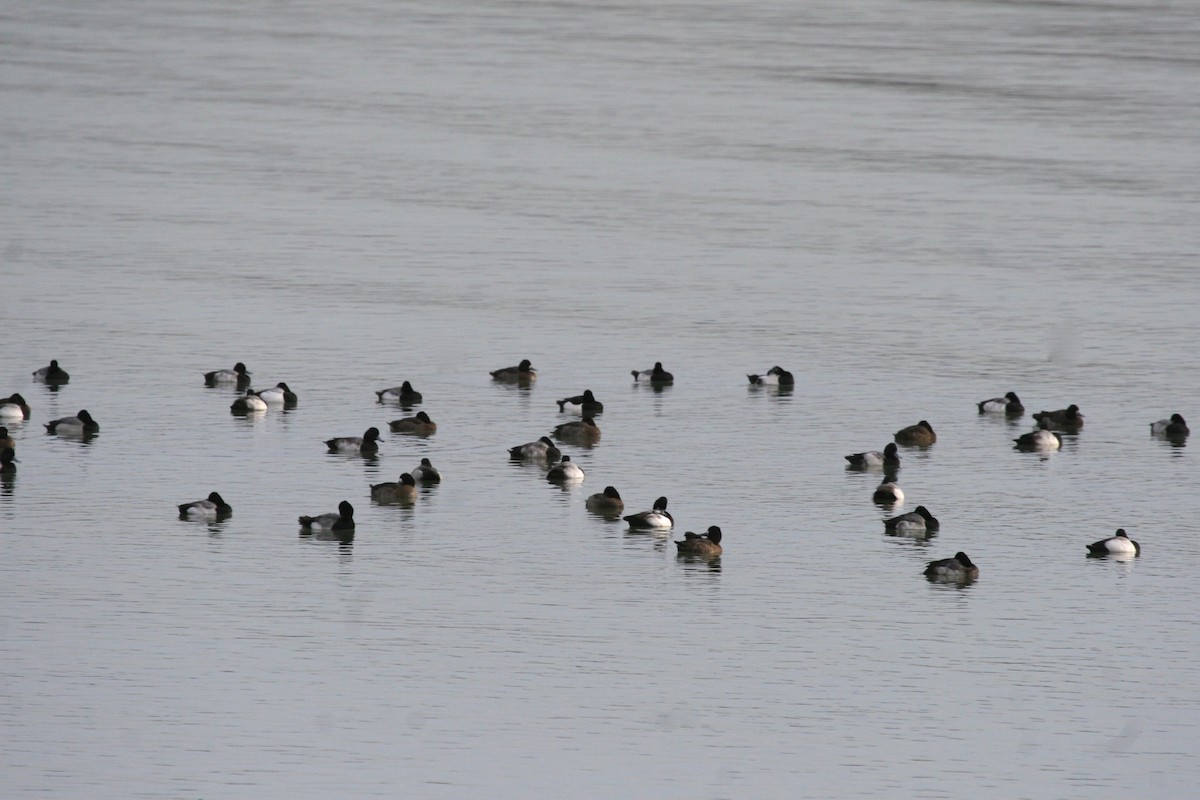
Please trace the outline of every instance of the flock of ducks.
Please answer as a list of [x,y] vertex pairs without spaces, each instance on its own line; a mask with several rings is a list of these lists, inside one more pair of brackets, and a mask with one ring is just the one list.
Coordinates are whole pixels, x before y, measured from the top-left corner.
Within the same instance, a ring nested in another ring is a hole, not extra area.
[[[906,495],[895,480],[900,461],[898,446],[928,448],[937,442],[937,434],[927,420],[898,430],[882,451],[867,451],[844,456],[852,470],[883,470],[885,479],[874,490],[873,501],[884,506],[902,503]],[[245,393],[230,404],[232,414],[251,414],[273,407],[294,408],[299,400],[285,382],[258,392],[251,388],[251,374],[241,361],[232,368],[204,373],[205,386],[232,386]],[[1014,448],[1024,451],[1053,451],[1062,447],[1062,433],[1077,434],[1084,426],[1084,416],[1075,403],[1066,408],[1032,414],[1038,427],[1014,439]],[[537,440],[509,448],[510,459],[545,464],[547,481],[563,484],[582,483],[585,472],[546,435]],[[556,401],[560,412],[578,414],[582,418],[555,426],[553,434],[560,442],[589,446],[602,436],[594,418],[604,407],[589,388],[581,394]],[[372,500],[387,504],[412,504],[418,497],[418,485],[439,484],[442,474],[424,457],[416,468],[400,475],[399,480],[370,486]],[[344,499],[335,512],[297,518],[303,532],[352,536],[355,526],[353,505]],[[978,577],[980,571],[965,552],[957,552],[954,557],[929,562],[923,573],[930,581],[966,583]],[[914,511],[884,520],[885,530],[891,534],[923,537],[939,530],[939,521],[921,504]],[[687,531],[675,544],[680,555],[713,560],[722,554],[722,530],[714,524],[703,535]],[[204,499],[178,505],[182,519],[223,520],[232,514],[232,507],[215,490]],[[674,525],[666,497],[658,497],[651,509],[622,517],[631,530],[670,530]],[[83,438],[96,434],[100,427],[85,408],[77,414],[43,423],[49,435]],[[360,436],[335,437],[325,441],[329,452],[370,455],[379,451],[380,429],[372,426]],[[1140,556],[1140,545],[1119,528],[1113,536],[1087,545],[1088,556]],[[978,402],[978,414],[1003,414],[1010,419],[1023,417],[1026,409],[1015,392]],[[585,507],[590,511],[614,519],[626,509],[616,488],[607,486],[604,491],[587,497]],[[388,423],[391,432],[427,436],[437,431],[436,423],[423,411]],[[494,381],[530,386],[537,378],[537,372],[528,359],[490,373]],[[1181,444],[1190,433],[1185,419],[1178,413],[1150,424],[1151,433]],[[422,395],[406,380],[402,385],[374,392],[380,403],[396,402],[405,409],[422,402]],[[776,365],[765,373],[747,375],[751,386],[777,386],[783,392],[796,385],[792,373]],[[0,401],[0,423],[28,420],[32,409],[19,393]],[[15,442],[4,425],[0,424],[0,475],[11,477],[16,471]],[[674,377],[657,361],[651,369],[631,371],[634,381],[661,387],[673,383]],[[33,372],[33,380],[56,387],[69,383],[69,374],[55,361]]]

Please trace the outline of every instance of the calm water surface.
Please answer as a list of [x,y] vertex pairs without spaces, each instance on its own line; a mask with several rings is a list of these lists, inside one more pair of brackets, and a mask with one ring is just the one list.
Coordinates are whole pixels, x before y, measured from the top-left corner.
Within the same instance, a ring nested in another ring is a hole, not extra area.
[[[923,797],[1190,797],[1200,779],[1195,452],[1149,437],[1148,423],[1177,411],[1195,423],[1200,177],[1200,22],[1191,3],[884,2],[633,5],[585,3],[363,3],[347,6],[208,3],[9,4],[0,10],[0,307],[6,335],[0,394],[23,393],[34,416],[14,426],[20,472],[0,485],[3,784],[10,797]],[[559,488],[504,453],[564,421],[553,401],[588,388],[605,403],[598,445],[564,448],[589,474],[582,486]],[[613,484],[634,512],[667,495],[681,532],[721,525],[727,552],[715,563],[679,561],[671,542],[585,512],[585,497]],[[321,441],[414,413],[376,404],[373,392],[409,379],[440,429],[428,438],[388,435],[377,459],[327,455]],[[1080,404],[1088,423],[1053,455],[1015,453],[1011,441],[1032,423],[977,416],[974,403],[1012,389],[1031,411]],[[933,448],[902,450],[902,508],[870,503],[879,474],[846,471],[843,454],[878,448],[921,418],[940,433]],[[232,389],[203,387],[202,373],[242,360],[261,389],[284,379],[301,397],[296,410],[231,416]],[[372,503],[368,487],[410,470],[425,456],[446,475],[409,509]],[[332,511],[343,498],[356,505],[357,535],[347,543],[299,535],[296,516]],[[887,537],[879,520],[924,503],[943,523],[930,540]],[[925,562],[969,552],[983,574],[968,587],[926,583]],[[218,489],[236,510],[221,524],[177,521],[173,507]],[[1083,547],[1123,526],[1146,550],[1132,562],[1085,559]],[[87,407],[102,427],[87,443],[45,435],[42,423]],[[530,390],[491,383],[487,372],[530,357],[542,375]],[[797,373],[794,393],[749,388],[744,377],[779,363]],[[659,393],[629,378],[659,359],[678,379]],[[29,379],[54,357],[73,377],[56,392]]]

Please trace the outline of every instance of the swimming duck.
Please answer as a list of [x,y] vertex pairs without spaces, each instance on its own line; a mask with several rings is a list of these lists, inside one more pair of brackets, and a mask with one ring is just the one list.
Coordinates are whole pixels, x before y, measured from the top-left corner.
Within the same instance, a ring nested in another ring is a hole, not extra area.
[[569,456],[565,455],[561,457],[561,461],[550,468],[546,476],[547,480],[554,482],[582,482],[585,478],[585,473],[576,463],[571,461]]
[[558,400],[557,403],[561,412],[579,413],[590,417],[603,412],[603,404],[595,399],[592,391],[588,388],[583,394]]
[[32,373],[35,380],[51,384],[64,384],[69,382],[69,374],[61,368],[56,360],[52,360],[48,366],[40,368]]
[[875,490],[873,496],[873,502],[880,504],[897,504],[902,503],[905,497],[903,490],[894,482],[885,480]]
[[1009,416],[1020,416],[1024,414],[1025,409],[1015,392],[1008,392],[1004,397],[994,398],[977,403],[979,413],[1003,413]]
[[1172,415],[1169,419],[1164,419],[1151,423],[1151,433],[1157,435],[1163,435],[1169,437],[1177,437],[1181,438],[1189,435],[1190,431],[1184,419],[1180,414],[1177,413]]
[[974,565],[966,554],[960,551],[953,558],[931,561],[924,571],[924,575],[932,581],[949,581],[962,582],[975,579],[979,574],[979,568]]
[[881,466],[898,467],[900,463],[897,445],[893,443],[888,443],[883,452],[873,451],[846,455],[845,458],[853,468],[862,468]]
[[1033,415],[1033,420],[1040,422],[1045,419],[1054,427],[1069,430],[1076,430],[1084,425],[1084,416],[1079,413],[1078,405],[1072,404],[1068,408],[1059,410],[1038,412]]
[[437,431],[437,425],[431,419],[426,412],[422,411],[414,416],[395,420],[389,422],[390,430],[395,433],[411,433],[421,435],[428,435]]
[[222,519],[232,514],[232,509],[222,498],[220,494],[214,491],[210,493],[206,499],[178,505],[180,517],[190,519],[207,519],[211,520]]
[[661,362],[655,362],[653,368],[640,371],[636,370],[632,370],[632,374],[635,382],[640,380],[647,381],[651,383],[665,384],[673,382],[673,375],[663,369]]
[[748,375],[750,385],[767,386],[778,386],[783,387],[794,386],[795,380],[792,373],[776,365],[771,368],[766,374],[752,374]]
[[550,461],[558,461],[561,456],[561,452],[553,443],[549,437],[543,436],[537,441],[509,448],[510,457],[514,459],[542,459]]
[[616,514],[624,510],[624,503],[617,490],[612,486],[607,486],[602,493],[594,494],[588,497],[585,503],[585,508],[595,513],[608,514]]
[[928,421],[922,420],[915,425],[904,428],[894,434],[895,442],[902,445],[919,446],[927,446],[937,442],[937,437]]
[[404,381],[401,386],[389,388],[384,390],[376,391],[379,402],[398,402],[402,405],[412,405],[421,403],[423,398],[421,393],[413,388],[409,381]]
[[98,432],[99,427],[87,410],[80,410],[76,416],[60,418],[44,424],[48,433],[71,436],[79,436]]
[[884,520],[885,529],[894,532],[917,531],[925,530],[936,531],[940,528],[940,524],[922,504],[916,508],[913,512]]
[[1050,430],[1050,422],[1044,418],[1038,422],[1038,428],[1031,432],[1023,434],[1014,440],[1016,449],[1027,451],[1047,451],[1060,449],[1062,444],[1062,436]]
[[553,429],[554,436],[563,441],[578,444],[590,444],[596,442],[601,437],[601,431],[590,416],[585,416],[582,420],[565,423],[557,426]]
[[16,444],[15,440],[9,433],[8,428],[4,426],[0,426],[0,448],[15,448]]
[[236,399],[231,405],[230,409],[233,414],[242,414],[265,411],[268,407],[267,403],[257,394],[251,389],[247,389],[245,395]]
[[429,458],[422,458],[418,466],[411,471],[413,478],[417,481],[427,484],[436,484],[441,482],[441,475],[438,469],[433,466]]
[[296,394],[292,392],[285,382],[279,382],[276,386],[257,392],[257,394],[265,403],[273,405],[283,405],[286,407],[294,407],[298,402],[298,398]]
[[629,524],[630,528],[641,529],[668,528],[673,527],[673,517],[666,511],[669,500],[665,497],[660,497],[653,503],[653,510],[641,512],[622,518]]
[[531,365],[531,362],[527,359],[523,359],[518,366],[512,367],[507,367],[489,372],[494,380],[505,382],[528,383],[536,380],[537,376],[536,371]]
[[330,452],[372,454],[377,453],[380,434],[379,428],[371,427],[360,437],[339,437],[324,441]]
[[14,447],[7,446],[0,449],[0,474],[5,475],[12,475],[16,473],[16,460]]
[[353,506],[347,501],[343,500],[339,505],[337,513],[328,513],[316,516],[300,516],[298,520],[301,527],[306,530],[313,531],[335,531],[348,532],[353,531],[355,527]]
[[1090,556],[1105,556],[1111,554],[1140,556],[1140,547],[1139,543],[1129,538],[1125,530],[1121,528],[1116,531],[1114,536],[1086,545]]
[[412,503],[417,497],[417,491],[413,475],[409,473],[403,473],[397,482],[387,482],[371,486],[371,497],[379,503]]
[[244,363],[238,362],[232,370],[221,369],[205,373],[205,382],[207,386],[214,386],[222,384],[236,384],[239,389],[247,388],[250,384],[252,373],[248,372]]
[[710,526],[705,534],[701,535],[691,532],[685,532],[685,541],[676,541],[678,556],[695,556],[711,558],[721,555],[722,549],[720,542],[722,538],[721,529],[717,526]]
[[6,399],[0,401],[0,419],[11,420],[29,420],[31,412],[30,406],[19,393],[15,393]]

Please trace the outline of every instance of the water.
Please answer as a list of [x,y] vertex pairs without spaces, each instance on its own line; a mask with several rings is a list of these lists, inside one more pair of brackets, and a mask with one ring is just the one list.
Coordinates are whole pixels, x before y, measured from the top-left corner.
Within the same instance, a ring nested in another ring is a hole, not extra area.
[[[1177,411],[1192,420],[1200,382],[1186,354],[1196,337],[1197,21],[1191,4],[958,2],[682,5],[370,3],[338,8],[204,3],[7,6],[1,13],[0,130],[4,159],[0,307],[8,336],[0,393],[23,392],[34,418],[15,426],[20,473],[0,487],[5,752],[0,773],[8,797],[227,797],[838,796],[1190,797],[1198,778],[1196,571],[1193,450],[1149,438],[1148,423]],[[589,474],[565,492],[504,453],[562,422],[553,401],[587,388],[606,403],[599,445],[564,448]],[[726,553],[716,564],[678,561],[669,542],[586,513],[584,498],[612,483],[635,512],[667,494],[681,532],[721,525]],[[323,441],[412,413],[376,405],[372,392],[411,379],[440,430],[428,439],[390,435],[377,460],[325,455]],[[1052,456],[1013,452],[1010,441],[1031,424],[977,416],[974,402],[1012,390],[1034,411],[1079,403],[1087,426]],[[883,447],[895,430],[925,418],[940,434],[929,451],[902,449],[903,509],[869,503],[878,475],[845,471],[842,454]],[[233,390],[204,388],[201,374],[245,360],[260,387],[287,380],[300,407],[244,420],[227,413]],[[410,469],[429,456],[447,477],[409,509],[372,504],[367,487]],[[300,536],[294,518],[333,510],[342,498],[356,505],[358,533],[348,544]],[[944,525],[930,541],[884,537],[880,519],[925,503]],[[965,588],[925,583],[922,565],[962,549],[982,567],[979,581]],[[1134,562],[1084,559],[1084,545],[1123,527],[1145,547]],[[235,510],[213,526],[175,520],[173,507],[218,489]],[[87,444],[43,435],[43,421],[90,409],[102,432]],[[542,373],[530,391],[491,383],[486,373],[529,357]],[[793,394],[747,388],[744,375],[780,363],[798,375]],[[73,378],[57,393],[30,382],[29,372],[57,357]],[[661,359],[678,380],[660,393],[627,377]]]

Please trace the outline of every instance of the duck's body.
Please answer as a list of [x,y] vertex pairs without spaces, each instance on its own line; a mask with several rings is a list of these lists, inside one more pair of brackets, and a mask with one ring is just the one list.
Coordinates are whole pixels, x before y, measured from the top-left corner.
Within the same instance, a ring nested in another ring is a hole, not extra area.
[[1016,449],[1027,451],[1051,451],[1060,449],[1062,445],[1062,437],[1049,429],[1050,422],[1041,420],[1037,429],[1031,432],[1023,434],[1014,440]]
[[231,405],[230,409],[232,413],[238,414],[242,414],[266,411],[268,408],[267,402],[251,389],[247,389],[246,394],[236,399]]
[[205,382],[207,386],[234,384],[240,389],[249,388],[252,373],[248,372],[244,363],[238,362],[231,371],[224,369],[211,371],[205,374]]
[[52,360],[48,366],[40,368],[33,372],[33,379],[49,384],[64,384],[69,382],[69,374],[59,366],[57,360]]
[[918,507],[912,512],[884,520],[885,530],[900,533],[914,531],[936,531],[941,527],[938,521],[923,505]]
[[926,420],[922,420],[916,424],[902,429],[894,434],[894,441],[901,445],[917,446],[922,447],[931,445],[937,441],[937,436],[930,424]]
[[47,430],[51,434],[71,436],[80,436],[98,432],[99,427],[87,410],[81,410],[76,416],[60,418],[44,424]]
[[15,448],[16,442],[14,438],[9,433],[8,428],[4,426],[0,426],[0,448]]
[[442,478],[439,470],[433,466],[429,458],[422,458],[418,466],[410,472],[415,481],[427,484],[436,484],[441,482]]
[[993,398],[977,403],[979,413],[1003,413],[1007,416],[1017,417],[1024,414],[1025,409],[1015,392],[1009,392],[1003,397]]
[[932,581],[946,581],[961,582],[976,579],[979,575],[979,568],[974,565],[966,554],[960,551],[953,558],[931,561],[924,571],[924,575]]
[[661,362],[656,362],[651,369],[639,371],[635,369],[631,371],[635,382],[642,381],[657,384],[668,384],[673,382],[673,375],[663,369]]
[[892,467],[899,467],[900,461],[897,445],[893,443],[888,443],[883,451],[871,451],[844,456],[851,466],[862,469],[881,466]]
[[413,405],[421,403],[423,398],[422,394],[414,389],[411,385],[409,381],[404,381],[401,386],[389,388],[384,390],[376,391],[379,402],[397,402],[403,405]]
[[1172,415],[1169,419],[1164,419],[1151,423],[1151,430],[1152,434],[1180,438],[1188,436],[1190,431],[1185,420],[1180,414],[1177,413]]
[[430,418],[426,412],[422,411],[415,416],[394,420],[389,423],[390,430],[395,433],[409,433],[421,435],[428,435],[437,431],[437,424]]
[[563,455],[560,462],[551,467],[547,473],[546,478],[552,482],[570,482],[574,483],[581,482],[585,479],[585,473],[575,462],[571,461],[569,456]]
[[881,504],[886,504],[891,505],[903,503],[905,496],[903,491],[894,481],[885,481],[875,488],[873,495],[873,502]]
[[751,385],[764,386],[774,386],[787,387],[794,386],[795,382],[793,374],[779,366],[774,366],[764,374],[750,374],[747,376]]
[[516,446],[509,449],[510,457],[514,459],[523,459],[557,461],[561,458],[561,451],[557,448],[549,437],[543,436],[538,441]]
[[686,532],[684,541],[676,541],[678,555],[711,558],[721,555],[722,551],[721,541],[722,537],[721,529],[717,526],[710,526],[705,534],[701,535],[691,532]]
[[659,497],[654,504],[652,510],[640,512],[623,518],[633,529],[664,529],[673,527],[673,518],[670,513],[666,511],[668,503],[667,497]]
[[602,433],[592,418],[588,416],[579,421],[574,421],[556,426],[553,431],[554,435],[561,441],[584,445],[593,443],[599,440]]
[[285,382],[280,382],[275,386],[256,393],[266,403],[270,405],[282,405],[286,407],[292,407],[298,404],[298,398],[296,394],[292,392]]
[[397,482],[387,482],[371,486],[371,497],[379,503],[410,503],[415,501],[417,497],[417,490],[414,477],[409,473],[403,473]]
[[624,510],[624,503],[615,487],[607,486],[602,493],[594,494],[588,497],[585,503],[586,509],[595,513],[608,514],[617,514]]
[[9,397],[0,401],[0,419],[11,421],[20,421],[29,420],[31,413],[31,408],[22,396],[18,393],[14,393]]
[[15,449],[10,446],[4,446],[0,451],[0,475],[10,476],[15,474],[17,469],[16,464]]
[[380,435],[379,428],[371,427],[360,437],[339,437],[324,441],[330,452],[373,454],[378,452],[378,445]]
[[536,370],[531,366],[531,362],[527,359],[523,359],[518,366],[507,367],[489,372],[494,380],[503,382],[518,383],[527,383],[535,381],[537,377]]
[[232,514],[232,508],[222,498],[220,494],[214,491],[210,493],[206,499],[178,505],[180,518],[214,520],[224,518]]
[[594,397],[592,391],[588,388],[583,394],[558,400],[557,403],[561,412],[577,413],[590,417],[603,412],[603,404]]
[[1033,414],[1033,420],[1040,422],[1045,421],[1053,427],[1070,431],[1077,430],[1084,425],[1084,416],[1080,413],[1077,405],[1071,404],[1068,408],[1051,411],[1043,411]]
[[339,505],[339,511],[335,513],[328,513],[316,516],[300,516],[297,520],[303,529],[315,532],[326,531],[351,532],[355,529],[354,510],[351,504],[347,501],[342,501]]
[[1140,547],[1139,543],[1129,538],[1124,529],[1118,529],[1114,536],[1086,545],[1090,555],[1094,556],[1119,555],[1140,555]]

